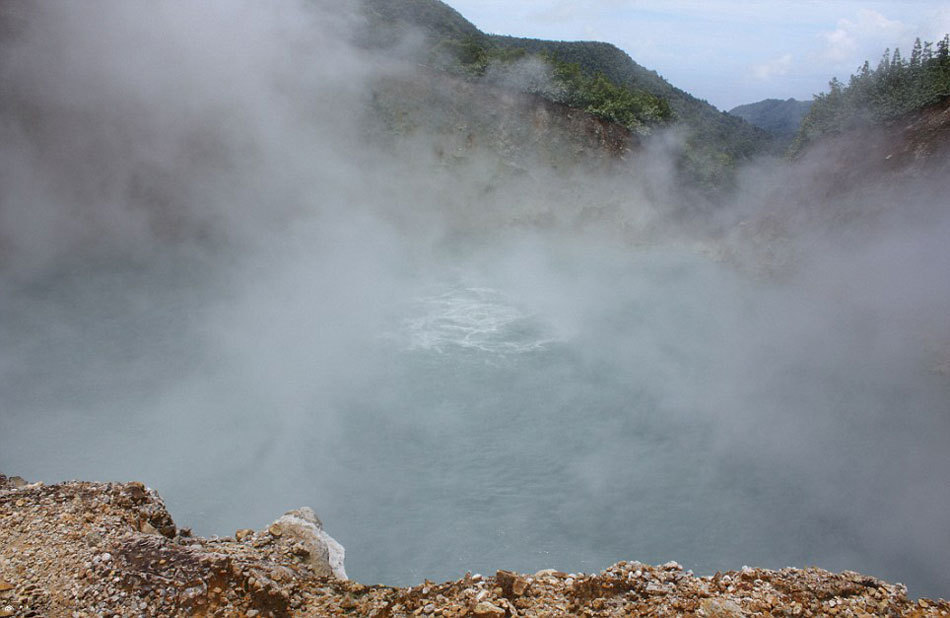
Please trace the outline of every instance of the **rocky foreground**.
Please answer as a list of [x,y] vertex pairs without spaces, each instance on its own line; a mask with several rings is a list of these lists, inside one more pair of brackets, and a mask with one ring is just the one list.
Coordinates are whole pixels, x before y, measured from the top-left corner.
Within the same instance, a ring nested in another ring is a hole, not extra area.
[[570,574],[549,570],[527,575],[501,571],[490,577],[476,575],[440,584],[429,582],[407,588],[364,585],[345,579],[342,548],[324,530],[310,508],[291,511],[263,530],[240,530],[228,538],[197,538],[175,525],[157,493],[141,484],[70,482],[49,486],[0,475],[0,616],[466,616],[496,618],[511,616],[810,616],[950,616],[950,602],[907,599],[906,588],[852,572],[832,573],[817,569],[785,569],[778,571],[748,568],[699,578],[672,562],[658,567],[622,561],[596,575]]

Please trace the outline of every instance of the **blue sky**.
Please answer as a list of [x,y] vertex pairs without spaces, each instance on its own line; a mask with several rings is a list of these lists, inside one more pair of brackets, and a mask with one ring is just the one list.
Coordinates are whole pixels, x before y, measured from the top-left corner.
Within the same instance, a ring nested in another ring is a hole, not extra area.
[[807,98],[825,89],[832,75],[844,79],[869,58],[874,66],[885,48],[900,47],[906,58],[916,36],[935,42],[950,30],[950,3],[946,0],[863,1],[853,0],[783,0],[742,2],[719,0],[448,0],[449,4],[486,32],[564,40],[599,40],[614,43],[641,64],[656,71],[677,86],[723,109],[765,98]]

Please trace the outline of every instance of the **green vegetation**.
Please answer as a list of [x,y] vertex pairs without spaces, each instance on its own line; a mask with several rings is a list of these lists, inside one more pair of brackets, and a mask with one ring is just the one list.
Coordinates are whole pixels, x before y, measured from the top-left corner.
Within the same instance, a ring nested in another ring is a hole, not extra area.
[[669,99],[676,98],[676,90],[654,71],[650,71],[636,63],[624,52],[612,44],[592,41],[578,41],[574,42],[554,41],[494,35],[488,36],[492,44],[500,48],[521,49],[530,54],[554,58],[566,63],[579,65],[582,71],[588,75],[601,74],[614,83],[645,90],[656,96]]
[[950,94],[950,36],[946,36],[935,47],[931,42],[923,43],[917,38],[910,59],[904,60],[899,50],[886,51],[876,69],[871,70],[868,61],[851,77],[847,85],[834,78],[829,85],[829,91],[815,96],[813,105],[804,120],[790,150],[792,156],[800,154],[809,143],[823,136],[837,133],[860,126],[887,121],[946,99]]
[[375,38],[379,38],[381,30],[387,32],[406,26],[420,29],[430,37],[457,40],[461,40],[467,37],[485,38],[484,34],[473,24],[452,8],[439,0],[364,0],[362,4],[363,11],[368,18],[373,29]]
[[716,147],[734,159],[742,159],[762,151],[770,145],[770,138],[765,132],[750,125],[741,119],[721,112],[707,102],[671,85],[656,72],[639,65],[624,52],[612,44],[601,42],[585,41],[573,42],[541,40],[491,35],[490,39],[498,46],[523,49],[529,53],[545,55],[567,63],[576,63],[588,75],[602,74],[613,83],[637,90],[642,90],[667,101],[677,121],[688,126],[692,137],[698,143],[710,144],[716,141]]
[[503,76],[515,62],[533,57],[549,68],[543,80],[522,80],[517,87],[556,102],[585,111],[605,120],[619,124],[641,133],[648,133],[651,127],[673,120],[673,112],[666,101],[644,90],[618,85],[601,72],[590,74],[584,71],[578,63],[565,62],[547,53],[532,53],[523,48],[493,45],[483,37],[467,36],[462,39],[442,39],[430,52],[432,62],[443,61],[442,67],[464,76],[482,78],[491,68]]
[[590,78],[601,75],[613,84],[651,95],[662,102],[669,111],[661,110],[659,117],[665,121],[672,119],[683,131],[685,143],[676,155],[677,168],[683,180],[704,190],[716,192],[732,186],[736,167],[741,162],[761,153],[775,151],[777,143],[769,133],[746,122],[740,118],[720,111],[708,103],[672,85],[655,72],[647,69],[634,61],[623,51],[609,43],[586,41],[575,42],[553,41],[492,35],[489,40],[500,48],[523,50],[527,53],[553,59],[560,63],[578,66],[583,74]]
[[559,60],[555,57],[548,57],[547,61],[553,66],[553,79],[564,94],[559,102],[584,110],[594,115],[634,130],[667,122],[673,119],[674,115],[667,101],[646,91],[614,83],[603,72],[598,72],[593,75],[586,74],[578,63],[570,63]]
[[758,102],[738,106],[728,111],[730,114],[742,118],[748,122],[773,134],[791,140],[797,132],[804,118],[812,105],[812,101],[801,101],[791,98],[786,100],[772,99],[766,99]]
[[[675,123],[683,138],[682,147],[673,154],[682,180],[705,190],[718,191],[731,186],[738,163],[761,153],[775,150],[777,143],[772,135],[673,86],[658,74],[639,65],[620,49],[610,43],[550,41],[484,34],[455,11],[438,0],[364,0],[364,7],[372,27],[365,40],[367,45],[385,45],[406,32],[423,33],[423,58],[416,61],[470,79],[497,79],[503,83],[566,105],[584,110],[600,118],[623,125],[640,134],[647,134],[657,127]],[[518,61],[528,61],[533,58],[546,62],[550,73],[547,79],[516,80]],[[506,72],[513,78],[505,81]]]
[[508,65],[527,56],[522,50],[510,50],[489,45],[486,37],[469,35],[459,39],[443,38],[430,49],[428,63],[458,74],[470,77],[483,77],[491,66],[501,66]]

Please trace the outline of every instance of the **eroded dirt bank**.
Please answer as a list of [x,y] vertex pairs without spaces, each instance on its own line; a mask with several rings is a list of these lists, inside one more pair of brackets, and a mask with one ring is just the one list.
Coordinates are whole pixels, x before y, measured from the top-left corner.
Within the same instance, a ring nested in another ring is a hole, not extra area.
[[176,526],[157,493],[140,483],[69,482],[49,486],[0,475],[0,616],[473,616],[477,617],[679,615],[694,616],[950,616],[950,602],[908,599],[905,587],[852,572],[832,573],[815,568],[771,570],[749,568],[698,578],[675,563],[655,566],[623,561],[597,574],[569,574],[551,570],[525,575],[500,570],[492,576],[468,575],[460,580],[438,584],[427,581],[412,587],[369,586],[344,579],[342,549],[326,534],[313,512],[306,508],[288,512],[264,530],[238,530],[233,537],[204,539]]

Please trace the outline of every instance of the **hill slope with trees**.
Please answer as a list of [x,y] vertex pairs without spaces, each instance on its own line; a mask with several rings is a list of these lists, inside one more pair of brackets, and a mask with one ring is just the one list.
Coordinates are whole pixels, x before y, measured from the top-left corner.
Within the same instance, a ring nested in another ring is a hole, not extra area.
[[364,0],[365,11],[379,40],[389,40],[394,34],[413,29],[424,37],[422,59],[426,65],[473,79],[497,78],[515,72],[518,66],[532,60],[545,64],[550,69],[546,79],[522,80],[520,87],[556,102],[579,108],[611,122],[615,122],[643,135],[650,134],[654,129],[672,125],[682,131],[682,143],[675,154],[677,167],[684,179],[703,189],[719,190],[732,184],[735,167],[742,161],[775,148],[773,136],[738,117],[728,114],[672,85],[655,72],[639,65],[623,51],[609,43],[587,41],[575,42],[554,41],[485,34],[456,11],[438,0]]
[[729,110],[729,114],[739,117],[751,124],[778,136],[785,138],[792,138],[797,133],[802,121],[807,114],[813,101],[801,101],[791,98],[786,100],[774,99],[766,99],[758,102],[738,106]]
[[812,106],[805,118],[790,150],[791,155],[799,155],[812,143],[823,137],[861,127],[883,124],[921,109],[942,103],[950,96],[950,34],[936,44],[916,40],[910,58],[904,60],[899,49],[885,51],[876,69],[872,70],[868,61],[844,84],[836,78],[830,82],[828,92],[816,95]]

